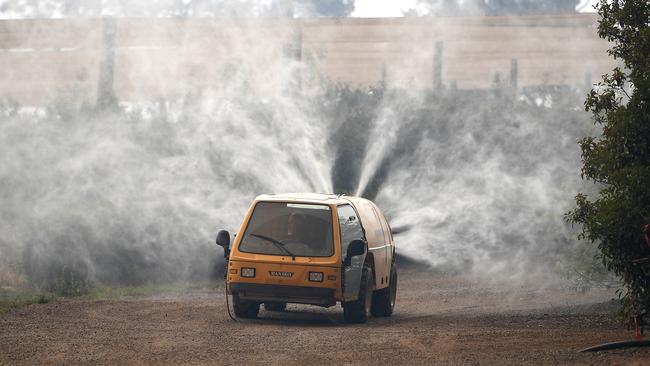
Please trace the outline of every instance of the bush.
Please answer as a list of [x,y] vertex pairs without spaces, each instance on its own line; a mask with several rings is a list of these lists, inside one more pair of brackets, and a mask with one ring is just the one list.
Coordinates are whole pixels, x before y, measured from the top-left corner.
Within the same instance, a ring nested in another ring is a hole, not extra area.
[[650,247],[644,242],[642,226],[650,222],[650,57],[650,3],[646,0],[602,0],[597,8],[601,18],[598,29],[599,36],[615,44],[608,53],[625,64],[625,69],[615,68],[611,74],[604,76],[597,89],[591,91],[585,103],[586,109],[592,111],[597,125],[602,126],[601,136],[583,138],[580,142],[583,162],[582,177],[596,184],[600,191],[591,197],[583,192],[576,196],[576,208],[567,214],[567,220],[582,225],[580,237],[597,244],[604,265],[625,281],[627,286],[619,292],[623,298],[623,313],[631,315],[631,304],[636,302],[637,312],[650,311]]

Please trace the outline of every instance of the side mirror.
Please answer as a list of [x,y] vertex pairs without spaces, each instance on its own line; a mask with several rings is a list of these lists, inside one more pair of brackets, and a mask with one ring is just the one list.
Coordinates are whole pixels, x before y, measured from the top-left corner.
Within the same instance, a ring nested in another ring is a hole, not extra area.
[[362,240],[356,239],[358,240],[355,240],[351,241],[347,249],[347,258],[351,258],[352,257],[361,255],[365,253],[366,245],[366,243]]
[[222,230],[218,232],[216,239],[216,244],[224,248],[224,256],[226,259],[229,257],[230,249],[230,236],[229,232],[225,230]]

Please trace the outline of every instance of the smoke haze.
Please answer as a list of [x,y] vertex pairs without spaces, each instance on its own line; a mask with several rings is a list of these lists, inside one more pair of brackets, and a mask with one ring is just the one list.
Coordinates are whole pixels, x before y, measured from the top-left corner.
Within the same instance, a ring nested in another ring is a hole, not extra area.
[[[552,272],[563,267],[562,256],[581,245],[573,240],[574,232],[561,219],[580,186],[579,173],[580,159],[576,139],[594,128],[582,107],[584,89],[550,88],[534,93],[517,92],[498,84],[489,90],[408,90],[387,84],[369,88],[336,85],[323,78],[296,81],[296,69],[303,75],[317,74],[309,58],[287,60],[280,66],[268,62],[268,55],[287,46],[273,33],[251,37],[235,31],[229,50],[232,62],[212,92],[186,94],[165,100],[128,102],[101,108],[66,99],[46,106],[21,106],[5,101],[0,112],[0,267],[23,275],[31,284],[56,289],[74,283],[80,291],[95,282],[131,284],[208,278],[221,264],[221,250],[213,244],[217,229],[236,230],[251,200],[260,193],[309,191],[357,194],[373,199],[388,217],[392,227],[405,230],[396,237],[398,252],[440,268],[470,270],[482,273]],[[161,85],[183,76],[172,72],[161,77]]]

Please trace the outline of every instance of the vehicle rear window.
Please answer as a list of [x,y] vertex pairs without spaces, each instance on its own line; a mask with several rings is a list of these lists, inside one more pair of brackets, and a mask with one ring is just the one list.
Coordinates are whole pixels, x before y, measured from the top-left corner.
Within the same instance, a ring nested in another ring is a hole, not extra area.
[[310,257],[328,257],[334,255],[331,213],[330,207],[326,205],[299,203],[273,202],[258,202],[248,223],[243,237],[238,249],[242,252],[259,254]]

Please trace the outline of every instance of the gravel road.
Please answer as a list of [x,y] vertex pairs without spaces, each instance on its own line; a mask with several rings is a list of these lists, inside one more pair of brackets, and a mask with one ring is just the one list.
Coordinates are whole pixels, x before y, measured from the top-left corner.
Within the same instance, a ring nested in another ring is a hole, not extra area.
[[343,325],[341,307],[327,309],[290,304],[286,313],[261,312],[258,320],[232,321],[227,315],[222,283],[190,290],[182,294],[135,297],[98,301],[66,300],[50,304],[32,305],[0,316],[0,364],[227,364],[231,365],[282,364],[334,365],[341,364],[413,365],[418,364],[597,364],[650,365],[650,347],[594,353],[576,353],[579,349],[600,343],[628,339],[633,334],[612,319],[614,290],[597,288],[578,290],[555,283],[542,286],[539,280],[501,280],[438,274],[415,268],[401,269],[396,311],[391,318],[376,318],[363,325]]

